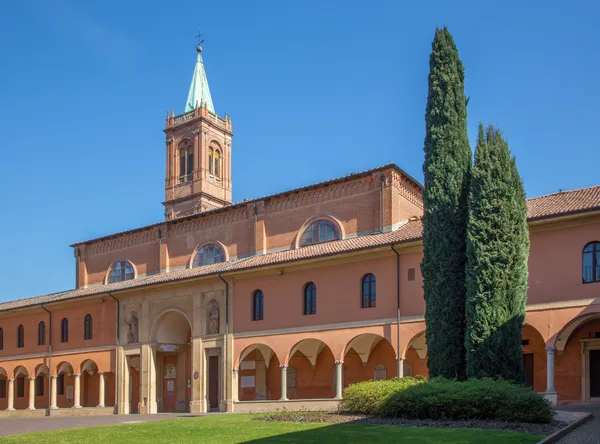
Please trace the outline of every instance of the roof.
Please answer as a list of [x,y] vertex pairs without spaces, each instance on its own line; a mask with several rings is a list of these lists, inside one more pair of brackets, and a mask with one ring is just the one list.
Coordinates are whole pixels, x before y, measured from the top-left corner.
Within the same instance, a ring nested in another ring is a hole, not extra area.
[[576,190],[561,191],[557,193],[547,195],[529,199],[527,203],[528,207],[528,220],[535,220],[569,214],[596,210],[600,209],[600,185]]
[[287,263],[305,259],[323,257],[401,243],[420,239],[422,230],[422,225],[420,220],[407,222],[394,232],[380,233],[313,245],[296,249],[277,252],[198,267],[182,269],[153,275],[132,280],[56,293],[48,295],[8,302],[0,304],[0,311],[6,311],[20,308],[109,293],[164,283],[180,281],[188,279],[212,276],[227,272],[249,270],[255,268]]
[[423,185],[413,177],[394,163],[390,163],[381,166],[323,181],[281,192],[235,203],[229,205],[195,214],[185,216],[170,220],[119,232],[75,243],[70,246],[72,247],[95,242],[112,238],[170,224],[174,224],[193,219],[204,217],[238,208],[256,202],[283,197],[288,195],[347,181],[356,179],[389,169],[393,169],[406,177],[418,187],[422,189]]
[[[67,291],[8,302],[0,304],[0,311],[7,311],[27,307],[109,293],[195,278],[206,277],[236,271],[241,271],[345,253],[355,252],[373,248],[420,240],[422,236],[423,226],[421,220],[411,220],[392,232],[380,233],[329,242],[257,256],[188,269],[182,269],[117,283]],[[577,190],[566,191],[530,199],[528,201],[528,221],[596,210],[600,210],[600,186]]]
[[202,49],[198,45],[197,52],[197,59],[187,99],[184,112],[192,111],[198,107],[206,107],[211,114],[216,114],[213,104],[204,67],[204,66],[201,54]]

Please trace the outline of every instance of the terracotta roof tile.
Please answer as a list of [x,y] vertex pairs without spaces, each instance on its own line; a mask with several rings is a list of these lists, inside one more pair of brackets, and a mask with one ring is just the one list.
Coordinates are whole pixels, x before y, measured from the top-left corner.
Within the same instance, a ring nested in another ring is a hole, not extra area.
[[578,212],[590,211],[591,210],[600,209],[600,186],[591,187],[575,190],[564,191],[544,196],[533,198],[528,200],[528,218],[532,220]]

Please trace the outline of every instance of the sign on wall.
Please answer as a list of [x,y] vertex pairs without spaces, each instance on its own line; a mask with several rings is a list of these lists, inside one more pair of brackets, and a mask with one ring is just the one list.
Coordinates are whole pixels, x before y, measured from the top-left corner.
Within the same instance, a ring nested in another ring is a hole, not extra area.
[[240,386],[242,388],[251,388],[255,387],[255,376],[243,376],[241,377]]

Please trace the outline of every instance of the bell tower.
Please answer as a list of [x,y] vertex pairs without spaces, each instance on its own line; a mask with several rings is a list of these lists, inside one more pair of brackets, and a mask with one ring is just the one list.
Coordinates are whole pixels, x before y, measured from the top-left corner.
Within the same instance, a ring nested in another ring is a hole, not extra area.
[[231,158],[232,125],[230,117],[226,114],[222,117],[217,115],[212,101],[202,58],[202,48],[198,45],[196,63],[188,96],[183,114],[177,115],[172,111],[167,115],[165,132],[166,136],[166,169],[165,192],[165,219],[167,220],[202,212],[228,205],[232,203]]

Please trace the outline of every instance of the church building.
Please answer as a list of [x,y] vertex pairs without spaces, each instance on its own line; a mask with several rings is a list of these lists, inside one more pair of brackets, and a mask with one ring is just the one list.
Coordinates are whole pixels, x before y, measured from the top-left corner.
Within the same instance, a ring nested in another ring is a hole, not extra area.
[[[78,415],[224,411],[243,412],[289,409],[326,409],[337,405],[347,385],[362,381],[388,379],[398,376],[427,376],[423,288],[421,278],[423,186],[397,165],[391,164],[268,196],[233,203],[231,174],[233,129],[231,117],[216,114],[202,59],[202,49],[198,46],[196,65],[183,114],[170,113],[165,120],[166,173],[163,222],[74,243],[76,289],[0,304],[0,416]],[[600,401],[600,185],[528,199],[528,217],[531,243],[527,312],[522,339],[527,385],[554,402]]]

